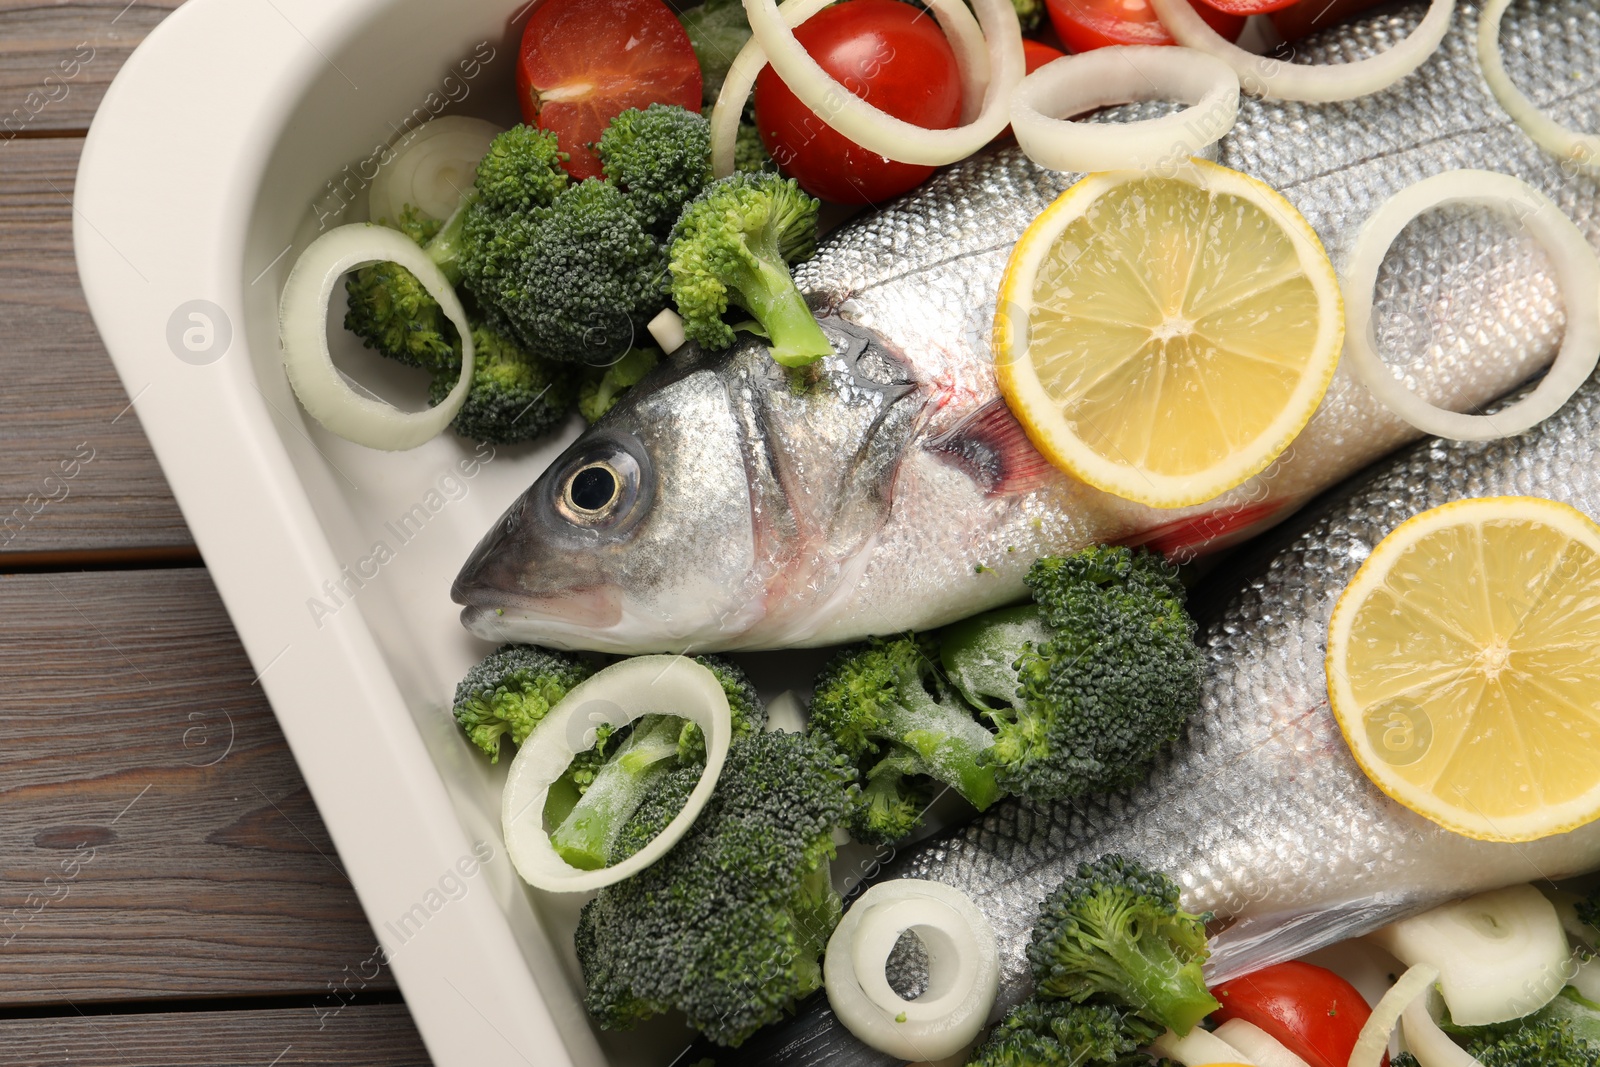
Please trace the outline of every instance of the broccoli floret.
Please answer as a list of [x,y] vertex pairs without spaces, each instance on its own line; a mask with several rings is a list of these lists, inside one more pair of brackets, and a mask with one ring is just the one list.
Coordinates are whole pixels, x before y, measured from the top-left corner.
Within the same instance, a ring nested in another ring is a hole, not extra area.
[[468,253],[462,263],[466,282],[479,299],[493,308],[499,324],[527,348],[558,360],[602,365],[630,348],[638,331],[666,304],[660,289],[667,262],[663,248],[647,234],[626,197],[614,186],[597,178],[566,187],[547,209],[513,214],[476,213],[468,223]]
[[656,103],[644,110],[630,109],[617,114],[603,133],[597,147],[605,178],[622,189],[648,232],[664,238],[687,203],[701,192],[709,179],[711,142],[710,125],[701,114],[671,105]]
[[568,691],[593,673],[589,665],[570,655],[536,646],[506,644],[474,666],[457,686],[453,708],[455,718],[472,742],[490,757],[491,762],[498,762],[503,738],[508,737],[519,746],[555,704],[565,697]]
[[1001,796],[993,769],[981,756],[995,740],[945,680],[938,666],[938,647],[931,637],[908,635],[892,639],[876,638],[840,652],[819,674],[809,712],[809,729],[827,736],[857,763],[865,783],[852,832],[864,840],[893,841],[916,827],[927,798],[921,780],[930,779],[954,789],[981,811]]
[[1145,1067],[1154,1061],[1139,1050],[1164,1032],[1162,1028],[1140,1017],[1110,1005],[1096,1003],[1074,1004],[1068,1001],[1033,997],[1014,1008],[969,1059],[967,1067]]
[[1038,27],[1043,19],[1046,9],[1044,0],[1011,0],[1023,31],[1030,32]]
[[[688,834],[663,859],[631,878],[604,888],[583,910],[574,941],[586,984],[586,1006],[603,1027],[621,1030],[658,1013],[679,1010],[712,1041],[735,1047],[761,1026],[773,1022],[822,983],[821,954],[842,910],[830,881],[828,861],[835,853],[831,835],[849,816],[854,805],[852,768],[832,747],[805,734],[754,731],[732,745],[716,791]],[[618,862],[653,838],[678,812],[698,779],[698,768],[683,768],[669,774],[643,803],[617,843],[611,859]]]
[[1115,854],[1082,865],[1045,900],[1028,951],[1037,995],[1081,1002],[1091,998],[1107,998],[1182,1036],[1220,1005],[1207,990],[1201,966],[1208,954],[1204,917],[1180,911],[1178,887],[1171,879]]
[[657,348],[632,348],[616,362],[605,368],[587,368],[579,387],[578,398],[578,410],[591,425],[609,411],[627,390],[633,387],[658,365],[662,354]]
[[1106,546],[1036,561],[1025,580],[1035,604],[980,616],[944,630],[941,645],[943,663],[955,685],[996,723],[995,743],[987,755],[1003,788],[1041,802],[1118,789],[1141,780],[1161,748],[1175,739],[1199,705],[1202,664],[1178,571],[1153,552]]
[[[453,286],[461,281],[466,261],[471,259],[496,218],[549,205],[567,181],[554,135],[521,125],[498,136],[478,165],[474,184],[454,214],[445,222],[424,219],[408,206],[392,224],[420,244]],[[459,367],[460,345],[455,329],[439,305],[410,270],[385,261],[355,270],[346,281],[348,309],[344,324],[368,346],[390,358],[440,375]]]
[[1401,1052],[1391,1057],[1390,1062],[1390,1067],[1421,1067],[1414,1055],[1408,1052]]
[[[647,715],[637,721],[628,735],[594,771],[580,798],[550,833],[552,845],[567,863],[588,870],[604,866],[631,817],[667,774],[682,767],[697,770],[705,764],[705,744],[699,726],[672,715]],[[716,676],[728,698],[734,739],[763,729],[766,711],[752,683],[741,669],[720,657],[704,656],[695,660]]]
[[[578,387],[571,367],[537,357],[486,325],[473,329],[475,357],[471,384],[466,400],[451,425],[463,437],[495,444],[509,444],[530,440],[558,428],[568,416]],[[435,406],[442,402],[459,380],[459,355],[454,364],[435,376],[430,384],[429,403]]]
[[1600,1062],[1600,1043],[1584,1038],[1572,1022],[1558,1018],[1546,1018],[1529,1022],[1500,1037],[1468,1043],[1467,1050],[1486,1067],[1596,1067]]
[[742,0],[707,0],[702,4],[678,15],[688,35],[701,69],[704,101],[709,105],[716,101],[732,62],[752,35]]
[[732,303],[750,312],[767,335],[773,359],[787,366],[803,366],[831,353],[831,346],[791,276],[787,265],[808,258],[816,250],[818,202],[801,191],[795,181],[767,174],[735,174],[715,182],[686,207],[673,230],[670,245],[671,293],[683,318],[687,336],[710,348],[726,348],[734,342],[734,330],[721,318]]

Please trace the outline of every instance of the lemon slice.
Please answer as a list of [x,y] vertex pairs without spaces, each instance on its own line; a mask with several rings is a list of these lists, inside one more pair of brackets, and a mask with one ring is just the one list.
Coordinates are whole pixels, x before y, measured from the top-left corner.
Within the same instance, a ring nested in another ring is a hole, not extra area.
[[1265,469],[1312,417],[1332,377],[1342,344],[1345,317],[1337,277],[1315,232],[1293,206],[1260,180],[1196,159],[1169,177],[1126,172],[1092,174],[1068,190],[1033,222],[1014,249],[1000,292],[993,342],[1001,391],[1036,447],[1057,466],[1102,490],[1155,507],[1181,507],[1209,500]]
[[1480,840],[1527,841],[1569,830],[1600,817],[1600,526],[1566,504],[1523,496],[1461,501],[1430,510],[1404,523],[1379,544],[1344,591],[1330,621],[1326,667],[1330,704],[1355,758],[1374,783],[1396,801],[1448,829]]

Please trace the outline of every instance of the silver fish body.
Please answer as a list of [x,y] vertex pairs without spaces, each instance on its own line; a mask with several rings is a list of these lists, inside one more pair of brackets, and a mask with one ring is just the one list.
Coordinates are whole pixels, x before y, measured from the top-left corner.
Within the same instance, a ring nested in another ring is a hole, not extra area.
[[[1301,955],[1438,903],[1509,884],[1562,878],[1600,868],[1600,823],[1526,844],[1482,843],[1442,829],[1383,795],[1355,763],[1329,708],[1323,665],[1328,623],[1339,596],[1377,543],[1411,516],[1449,501],[1495,495],[1537,496],[1566,502],[1600,521],[1600,382],[1593,378],[1558,415],[1522,437],[1486,444],[1422,441],[1313,506],[1279,531],[1235,574],[1213,580],[1234,590],[1218,598],[1201,637],[1206,663],[1201,710],[1143,786],[1102,798],[1038,807],[1007,799],[953,834],[909,847],[887,863],[883,877],[941,880],[970,894],[998,934],[1004,976],[997,1015],[1028,992],[1026,948],[1039,903],[1079,863],[1115,851],[1173,875],[1190,910],[1211,911],[1232,922],[1213,939],[1208,975],[1217,981]],[[894,1062],[856,1042],[819,1002],[798,1020],[772,1028],[725,1061],[747,1065],[858,1067]],[[1600,693],[1590,711],[1600,717]]]
[[[1012,148],[992,151],[954,167],[888,208],[845,225],[795,275],[836,343],[815,384],[795,388],[752,338],[714,355],[689,345],[552,465],[479,545],[453,587],[466,626],[486,637],[626,653],[819,645],[949,621],[1022,596],[1021,576],[1035,556],[1101,542],[1149,543],[1184,554],[1229,541],[1280,518],[1305,499],[1416,436],[1342,371],[1295,446],[1261,476],[1213,503],[1176,512],[1130,504],[1046,469],[998,405],[989,342],[1000,276],[1017,236],[1076,176],[1043,171]],[[1545,156],[1504,114],[1483,85],[1473,46],[1477,5],[1465,0],[1441,52],[1394,90],[1342,105],[1243,101],[1237,127],[1219,144],[1219,161],[1274,185],[1307,216],[1339,265],[1357,228],[1380,202],[1420,177],[1467,166],[1521,175],[1554,199],[1600,245],[1600,185]],[[1548,364],[1562,331],[1561,301],[1544,255],[1529,238],[1478,211],[1428,214],[1403,234],[1379,279],[1381,340],[1422,396],[1461,409],[1490,401]],[[1586,0],[1520,1],[1506,18],[1511,76],[1560,118],[1584,127],[1600,112],[1600,14]],[[1308,61],[1336,61],[1380,51],[1412,29],[1423,7],[1415,4],[1331,30],[1301,50]],[[571,507],[572,478],[615,461],[616,499],[597,513]]]

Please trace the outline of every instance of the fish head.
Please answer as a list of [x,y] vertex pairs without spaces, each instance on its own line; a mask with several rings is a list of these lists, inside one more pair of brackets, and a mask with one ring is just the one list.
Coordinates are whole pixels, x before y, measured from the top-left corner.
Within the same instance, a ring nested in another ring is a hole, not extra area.
[[680,652],[717,643],[720,634],[743,625],[730,614],[760,599],[749,594],[755,555],[751,502],[735,404],[714,360],[693,354],[656,370],[555,460],[487,532],[462,568],[451,589],[466,628],[483,637],[602,652]]

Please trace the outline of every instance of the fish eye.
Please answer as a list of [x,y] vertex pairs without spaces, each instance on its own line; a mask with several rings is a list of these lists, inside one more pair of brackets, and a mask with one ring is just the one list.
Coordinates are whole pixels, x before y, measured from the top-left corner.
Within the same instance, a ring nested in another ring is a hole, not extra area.
[[561,519],[574,526],[598,533],[616,534],[631,526],[648,508],[652,494],[649,458],[637,441],[627,434],[610,434],[581,448],[571,456],[552,486],[550,503]]
[[620,475],[608,464],[602,461],[580,468],[567,481],[565,492],[566,503],[572,510],[585,514],[597,514],[604,511],[612,505],[620,494],[622,486]]

